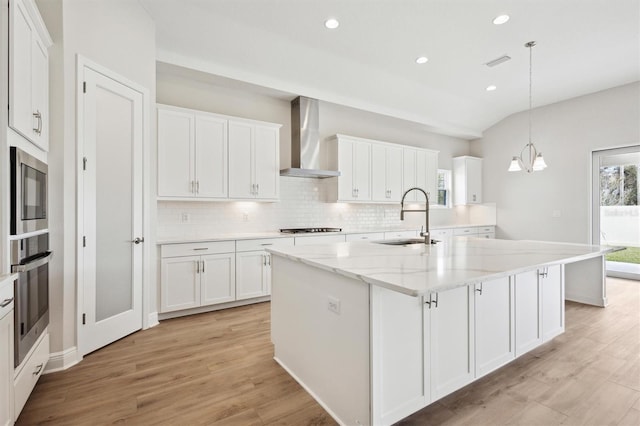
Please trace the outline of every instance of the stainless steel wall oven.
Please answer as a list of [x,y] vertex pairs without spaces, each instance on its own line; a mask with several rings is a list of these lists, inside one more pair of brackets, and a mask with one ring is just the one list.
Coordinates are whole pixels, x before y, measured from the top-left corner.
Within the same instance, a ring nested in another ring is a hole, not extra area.
[[19,366],[26,355],[49,323],[49,261],[52,253],[49,249],[49,237],[48,232],[38,235],[11,241],[11,268],[13,273],[20,273],[14,285],[15,300],[14,305],[15,332],[14,337],[14,359],[15,367]]
[[18,235],[48,229],[47,210],[47,182],[48,166],[34,157],[15,147],[10,147],[10,178],[11,182],[10,189],[10,235]]

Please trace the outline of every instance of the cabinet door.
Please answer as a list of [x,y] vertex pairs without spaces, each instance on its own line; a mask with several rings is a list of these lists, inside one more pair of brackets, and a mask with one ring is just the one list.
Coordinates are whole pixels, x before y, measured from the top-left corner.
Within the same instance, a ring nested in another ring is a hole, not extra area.
[[255,149],[254,153],[255,163],[255,174],[256,194],[257,198],[264,199],[277,199],[279,195],[279,129],[274,127],[256,126],[255,131]]
[[403,153],[401,148],[387,147],[386,151],[386,187],[388,194],[387,201],[400,202],[402,194],[402,169]]
[[34,126],[37,130],[33,134],[33,142],[45,151],[49,151],[48,126],[49,121],[48,92],[49,80],[48,65],[48,54],[47,49],[38,38],[33,35],[31,52],[32,60],[32,109],[37,114]]
[[466,167],[467,203],[470,204],[475,204],[482,203],[482,172],[481,165],[482,163],[480,159],[472,158],[466,158]]
[[255,183],[253,173],[254,168],[253,147],[252,149],[255,126],[246,123],[229,121],[229,189],[229,198],[255,198]]
[[36,31],[21,0],[11,2],[10,24],[11,32],[9,47],[9,123],[12,128],[27,138],[33,141],[35,123],[32,106],[33,97],[32,90],[32,48],[33,44],[32,35]]
[[387,163],[386,158],[386,151],[385,146],[373,144],[371,148],[371,193],[373,201],[389,201],[388,190],[386,179],[387,172],[386,167]]
[[474,320],[473,290],[470,286],[466,286],[442,292],[431,296],[430,315],[431,379],[432,400],[436,400],[462,387],[472,381],[474,377]]
[[195,121],[195,162],[196,194],[199,197],[218,198],[227,198],[227,120],[208,116],[196,116]]
[[338,200],[343,200],[347,201],[351,200],[355,200],[355,191],[354,146],[354,142],[350,140],[342,139],[338,142],[338,161],[339,169],[341,174],[338,178]]
[[[417,165],[416,162],[417,151],[414,149],[406,149],[406,147],[403,151],[403,182],[402,191],[403,193],[409,189],[416,186],[416,169]],[[407,195],[404,201],[416,201],[417,192],[415,191]]]
[[564,332],[564,316],[565,311],[564,300],[564,282],[561,264],[545,268],[544,276],[541,280],[542,290],[542,319],[543,341],[547,341],[556,336]]
[[541,322],[541,295],[537,271],[531,271],[529,272],[521,273],[515,276],[515,328],[516,356],[519,356],[538,346],[542,343]]
[[356,200],[361,201],[371,200],[371,144],[366,142],[361,142],[359,141],[354,143],[354,184],[356,191]]
[[161,312],[168,312],[196,307],[200,306],[200,284],[201,262],[200,256],[185,256],[187,257],[164,258],[161,262]]
[[431,205],[437,204],[437,186],[438,154],[434,152],[424,152],[425,159],[424,180],[424,190],[428,193],[429,199]]
[[265,270],[267,266],[267,253],[263,251],[236,253],[236,299],[240,300],[268,295],[267,283],[265,279],[266,275]]
[[14,324],[13,311],[11,311],[0,320],[0,425],[4,426],[13,424],[13,393],[14,379],[13,350],[14,342],[13,338],[14,328]]
[[201,266],[200,277],[201,281],[200,304],[202,306],[232,301],[235,300],[235,253],[225,253],[223,254],[207,255],[201,257]]
[[195,172],[193,164],[195,145],[195,118],[193,114],[167,110],[158,108],[158,196],[179,197],[195,197]]
[[514,299],[513,286],[509,277],[505,277],[475,285],[475,310],[476,376],[479,377],[490,372],[514,359],[515,355],[514,340],[514,308],[513,303]]

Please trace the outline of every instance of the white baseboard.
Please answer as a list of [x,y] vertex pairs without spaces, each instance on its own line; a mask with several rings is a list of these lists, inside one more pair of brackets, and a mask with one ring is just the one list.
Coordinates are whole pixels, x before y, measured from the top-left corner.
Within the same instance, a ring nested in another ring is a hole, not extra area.
[[76,345],[63,351],[62,352],[50,353],[49,360],[43,373],[44,374],[65,370],[75,365],[81,361]]
[[185,316],[202,313],[242,306],[270,301],[270,296],[264,296],[251,299],[247,299],[213,305],[210,305],[201,307],[169,312],[163,313],[159,313],[158,316],[159,320],[163,320]]
[[571,301],[584,304],[591,305],[599,307],[606,307],[608,303],[607,298],[595,298],[579,294],[575,294],[565,293],[565,300]]
[[145,329],[151,328],[156,326],[159,324],[158,313],[159,312],[153,312],[148,314],[147,325],[147,327]]

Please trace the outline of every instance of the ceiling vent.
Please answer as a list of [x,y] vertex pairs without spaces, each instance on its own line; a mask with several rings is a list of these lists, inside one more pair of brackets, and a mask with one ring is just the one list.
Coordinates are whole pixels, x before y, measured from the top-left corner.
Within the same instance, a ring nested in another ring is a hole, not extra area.
[[503,63],[507,61],[511,60],[511,57],[507,55],[503,55],[503,56],[497,58],[486,63],[485,65],[489,67],[493,67]]

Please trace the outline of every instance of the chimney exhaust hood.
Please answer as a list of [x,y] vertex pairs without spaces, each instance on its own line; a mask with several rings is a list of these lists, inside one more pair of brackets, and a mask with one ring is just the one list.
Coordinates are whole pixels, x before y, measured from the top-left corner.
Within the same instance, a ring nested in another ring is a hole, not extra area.
[[291,126],[292,130],[291,141],[291,168],[281,170],[279,175],[283,176],[313,178],[326,178],[340,176],[340,171],[320,170],[319,114],[319,103],[317,99],[313,99],[299,96],[291,102]]

